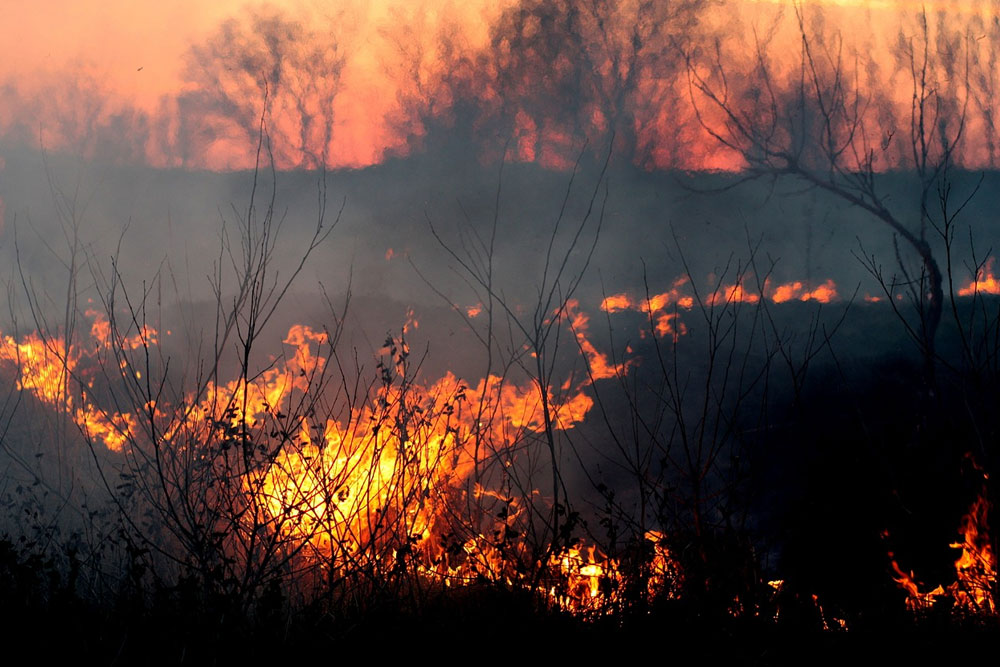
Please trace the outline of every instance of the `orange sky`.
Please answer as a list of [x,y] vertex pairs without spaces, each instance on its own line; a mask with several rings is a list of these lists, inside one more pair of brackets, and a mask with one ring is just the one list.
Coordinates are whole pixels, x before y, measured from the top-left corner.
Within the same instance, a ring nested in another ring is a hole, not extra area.
[[153,2],[129,0],[46,0],[26,3],[15,0],[0,0],[0,10],[4,19],[0,24],[0,78],[14,76],[21,79],[74,66],[92,67],[104,77],[109,87],[128,97],[148,104],[177,86],[182,55],[189,44],[202,38],[220,21],[239,9],[243,0],[173,0],[169,2]]
[[203,42],[226,19],[239,16],[248,7],[275,7],[309,23],[309,17],[337,15],[350,55],[344,77],[344,94],[338,97],[338,122],[352,131],[339,133],[342,144],[337,150],[345,164],[365,164],[376,158],[386,142],[371,119],[383,117],[395,95],[384,90],[384,41],[379,32],[392,24],[392,10],[402,7],[409,13],[422,13],[433,26],[439,13],[458,18],[468,28],[466,38],[473,42],[486,36],[487,19],[510,0],[285,0],[262,2],[242,0],[171,0],[163,3],[146,0],[43,0],[29,4],[15,0],[0,0],[0,85],[12,81],[26,95],[54,79],[81,70],[97,78],[104,94],[147,111],[155,111],[162,97],[182,91],[185,57],[191,46]]
[[[161,95],[178,90],[186,49],[204,39],[224,19],[236,15],[249,3],[245,0],[177,0],[154,2],[147,0],[42,0],[38,2],[0,0],[0,79],[23,79],[68,68],[85,67],[99,74],[107,87],[147,108],[152,108]],[[357,44],[353,57],[356,65],[372,57],[370,46],[378,40],[377,31],[391,7],[423,5],[428,12],[439,11],[444,2],[429,0],[401,2],[397,0],[273,0],[266,4],[308,14],[332,7],[347,9]],[[914,9],[923,4],[955,11],[972,5],[961,0],[824,0],[808,0],[809,4],[848,8],[851,15],[868,8],[873,13],[856,17],[867,24],[890,19],[882,15],[896,15],[894,8]],[[481,33],[485,18],[511,0],[467,0],[456,4],[474,31]],[[788,0],[728,0],[738,7],[746,20],[779,4],[788,5]],[[448,12],[455,12],[456,3],[448,3]],[[730,13],[719,14],[726,22]]]
[[[239,15],[249,3],[244,0],[40,0],[36,2],[0,0],[0,84],[13,81],[22,92],[53,78],[81,70],[93,75],[109,96],[153,112],[162,97],[176,94],[183,87],[182,73],[188,48],[205,40],[224,19]],[[384,42],[380,31],[391,24],[392,8],[402,6],[415,15],[423,12],[433,26],[436,14],[457,15],[466,32],[467,41],[474,44],[485,37],[489,18],[512,0],[281,0],[267,3],[303,17],[334,11],[341,12],[350,54],[338,116],[343,144],[337,148],[345,164],[362,164],[376,159],[389,140],[379,134],[378,123],[395,99],[395,92],[386,88]],[[982,6],[983,0],[808,0],[806,4],[819,4],[829,9],[827,22],[839,25],[847,34],[872,34],[894,39],[900,10],[914,10],[922,6],[954,12]],[[732,24],[732,17],[737,15],[743,28],[765,22],[786,0],[726,0],[727,6],[713,16],[724,28]],[[794,38],[793,27],[787,34]]]
[[[203,40],[225,19],[236,16],[247,6],[271,6],[306,15],[327,11],[332,7],[344,12],[353,25],[352,38],[357,42],[352,57],[353,63],[371,65],[369,45],[377,40],[377,29],[391,7],[402,5],[411,8],[423,4],[429,13],[445,3],[430,0],[326,0],[275,0],[265,3],[242,0],[170,0],[164,3],[145,0],[40,0],[36,3],[17,0],[0,0],[0,81],[12,77],[22,80],[45,73],[81,66],[97,72],[108,87],[147,108],[153,108],[161,95],[174,92],[180,87],[184,56],[190,46]],[[495,0],[467,0],[459,5],[469,24],[480,23],[478,15],[500,4]],[[451,2],[450,12],[457,11]]]

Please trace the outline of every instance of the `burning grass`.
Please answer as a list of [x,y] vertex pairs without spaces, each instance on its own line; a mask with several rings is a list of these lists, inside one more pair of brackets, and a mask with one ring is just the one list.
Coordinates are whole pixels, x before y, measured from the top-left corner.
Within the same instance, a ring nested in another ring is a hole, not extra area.
[[[568,433],[585,421],[595,406],[593,382],[627,378],[632,363],[614,363],[591,341],[589,319],[576,302],[552,315],[565,320],[589,372],[568,377],[543,397],[537,384],[494,375],[470,384],[450,374],[428,383],[416,380],[406,339],[387,339],[377,368],[379,376],[354,403],[331,401],[330,363],[340,363],[328,334],[299,324],[288,329],[281,351],[262,372],[223,382],[211,381],[176,403],[111,392],[113,410],[97,406],[109,393],[94,386],[106,378],[109,362],[125,386],[143,386],[143,370],[159,343],[157,331],[147,325],[127,335],[114,332],[107,319],[91,312],[90,339],[73,345],[35,333],[3,340],[2,361],[16,372],[16,389],[71,417],[82,436],[133,483],[118,485],[119,502],[162,512],[159,522],[176,521],[178,533],[158,548],[171,550],[197,571],[214,563],[230,576],[251,572],[262,581],[292,573],[312,586],[344,586],[348,581],[391,582],[405,576],[421,590],[452,590],[485,585],[532,590],[552,608],[589,618],[621,613],[641,599],[645,605],[690,591],[669,535],[650,529],[642,534],[630,556],[608,554],[571,534],[579,518],[561,517],[567,533],[539,542],[536,536],[552,504],[536,486],[526,486],[522,465],[547,429]],[[906,608],[915,613],[926,612],[946,598],[964,615],[995,617],[996,563],[988,530],[988,501],[984,491],[962,521],[955,583],[928,591],[892,560],[896,583],[907,593]],[[776,595],[768,602],[732,602],[729,614],[780,618],[783,584],[770,584]],[[848,624],[813,594],[811,603],[824,629],[844,629]],[[198,530],[211,532],[215,552],[199,563],[188,540]],[[618,296],[605,299],[600,308],[609,313],[626,309],[632,301]],[[687,297],[676,294],[656,299],[660,310],[669,302],[692,309]],[[198,515],[191,521],[167,508],[175,503]],[[167,482],[157,489],[149,477],[162,475]],[[723,292],[734,297],[742,292],[724,285]],[[728,304],[758,301],[730,298]],[[121,410],[131,400],[135,410]]]
[[[327,368],[334,355],[328,335],[298,324],[289,329],[282,352],[260,373],[224,382],[210,381],[175,404],[119,390],[106,409],[94,405],[104,393],[93,389],[111,359],[124,386],[143,389],[142,375],[122,352],[136,352],[148,363],[157,344],[157,332],[149,326],[129,337],[112,332],[107,319],[95,315],[89,340],[67,349],[65,342],[30,334],[19,341],[5,337],[1,357],[17,374],[17,389],[68,415],[92,448],[104,448],[126,479],[143,483],[119,485],[130,500],[168,513],[160,519],[179,523],[178,558],[190,557],[198,531],[209,531],[216,541],[214,557],[235,570],[249,570],[261,554],[326,581],[368,576],[389,580],[405,571],[431,584],[462,587],[482,582],[535,589],[556,607],[580,614],[603,613],[619,607],[624,584],[618,561],[569,537],[540,544],[526,539],[546,498],[516,478],[517,461],[547,429],[564,432],[581,423],[594,404],[585,389],[595,380],[626,372],[608,361],[588,339],[588,319],[573,302],[552,317],[566,317],[591,372],[542,391],[537,382],[518,383],[496,374],[469,384],[450,374],[427,384],[414,380],[406,340],[387,338],[378,367],[379,379],[339,412],[327,402],[332,392]],[[647,531],[649,562],[644,563],[649,597],[676,586],[679,575],[661,534]],[[176,505],[197,516],[192,519],[169,508]]]
[[922,586],[914,577],[914,572],[905,573],[894,559],[891,564],[896,575],[895,582],[907,593],[906,606],[912,613],[923,614],[948,601],[955,612],[972,618],[988,616],[995,617],[997,612],[995,593],[997,585],[997,562],[989,532],[988,516],[990,507],[985,488],[962,519],[959,534],[962,540],[951,544],[950,548],[962,551],[954,564],[956,581],[946,586],[938,585],[931,590],[922,592]]
[[[589,317],[572,301],[551,314],[570,330],[587,372],[567,375],[555,388],[496,374],[470,383],[448,374],[432,382],[417,380],[407,340],[387,338],[374,381],[346,401],[329,369],[340,362],[329,334],[298,324],[287,330],[281,354],[273,356],[263,371],[223,382],[211,379],[175,402],[142,394],[142,387],[165,385],[151,366],[160,337],[146,324],[121,333],[102,315],[90,310],[89,339],[68,346],[64,340],[34,332],[19,339],[4,336],[0,359],[16,373],[16,389],[69,416],[100,459],[111,462],[124,482],[115,487],[120,505],[155,513],[158,525],[176,523],[160,548],[199,573],[220,572],[223,580],[256,577],[246,594],[254,596],[263,584],[293,575],[309,585],[297,588],[302,595],[307,589],[367,580],[370,587],[405,577],[425,592],[489,585],[533,591],[551,607],[588,618],[620,613],[636,603],[675,598],[690,588],[669,534],[647,529],[633,543],[631,555],[611,554],[577,536],[580,518],[554,506],[525,470],[538,463],[531,453],[549,433],[568,433],[587,420],[595,405],[594,382],[626,379],[634,362],[613,362],[591,341]],[[892,560],[896,583],[907,593],[906,607],[914,613],[926,612],[947,597],[962,614],[995,617],[996,562],[988,529],[989,503],[984,491],[962,521],[955,583],[928,591]],[[638,302],[624,294],[606,298],[599,308],[609,314],[642,307],[653,331],[674,345],[689,331],[664,332],[657,319],[673,304],[674,315],[694,309],[695,297],[683,294],[683,279],[668,292]],[[722,284],[703,301],[709,309],[761,304],[740,285]],[[737,616],[781,615],[780,594],[768,603],[733,601],[728,612]],[[825,609],[815,594],[811,603],[825,629],[844,629],[848,622]],[[555,516],[565,532],[545,537],[546,516]],[[833,286],[802,293],[800,301],[837,294]],[[782,286],[765,293],[775,306],[786,301]],[[195,552],[207,535],[210,553]],[[96,386],[115,377],[119,389]]]
[[[874,350],[899,343],[876,318],[897,316],[902,293],[854,310],[833,280],[777,282],[754,264],[699,280],[688,274],[640,294],[619,292],[589,304],[555,279],[537,305],[506,302],[486,277],[453,307],[491,360],[480,375],[430,371],[411,347],[419,313],[410,310],[400,336],[388,336],[369,361],[343,350],[341,329],[292,324],[269,350],[261,333],[268,308],[265,241],[246,223],[246,266],[239,266],[232,313],[220,296],[214,342],[182,345],[174,321],[146,323],[147,304],[111,292],[102,309],[87,307],[75,329],[46,329],[0,338],[0,366],[11,379],[8,406],[22,401],[63,428],[32,432],[40,451],[52,433],[57,457],[3,443],[24,482],[5,496],[9,518],[27,511],[34,533],[9,558],[15,571],[37,551],[61,553],[50,561],[65,595],[130,609],[137,619],[156,617],[164,603],[178,625],[189,611],[211,628],[223,617],[244,625],[224,630],[242,638],[269,625],[324,627],[324,633],[374,627],[387,614],[405,625],[445,607],[456,618],[487,597],[501,610],[510,604],[529,619],[624,633],[654,622],[711,636],[802,628],[832,634],[866,628],[873,606],[838,594],[836,572],[801,577],[804,558],[789,545],[823,514],[770,530],[781,503],[814,510],[807,486],[832,482],[831,461],[820,461],[778,485],[789,497],[765,502],[771,472],[787,473],[797,465],[776,453],[794,440],[796,450],[819,450],[821,437],[870,447],[887,460],[908,460],[893,438],[924,447],[954,406],[918,390],[917,380],[898,390],[899,404],[876,409],[873,400],[839,413],[827,399],[852,395],[833,337],[843,328]],[[949,615],[995,626],[996,547],[989,531],[990,488],[986,462],[980,497],[962,520],[954,582],[928,589],[883,551],[870,562],[896,610],[919,625],[931,610],[950,604]],[[961,321],[991,295],[989,262],[958,293]],[[902,563],[910,563],[912,541],[895,540],[896,519],[883,506],[868,510]],[[814,380],[817,366],[842,372],[837,381]],[[968,401],[975,427],[989,413]],[[65,480],[47,470],[63,471],[82,462]],[[955,437],[956,445],[970,451],[971,437]]]

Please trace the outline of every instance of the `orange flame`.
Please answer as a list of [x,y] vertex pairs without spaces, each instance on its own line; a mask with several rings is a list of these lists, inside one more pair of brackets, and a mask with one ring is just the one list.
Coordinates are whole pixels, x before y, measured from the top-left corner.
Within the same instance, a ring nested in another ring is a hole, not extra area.
[[[589,319],[572,300],[553,317],[566,319],[590,370],[582,380],[565,382],[558,392],[530,380],[521,385],[493,374],[471,385],[450,374],[423,386],[407,377],[405,341],[386,341],[383,382],[369,399],[340,418],[315,416],[288,407],[313,402],[328,360],[320,351],[330,342],[327,334],[303,325],[292,326],[283,342],[292,349],[255,377],[207,384],[200,397],[187,396],[184,407],[148,404],[143,414],[102,410],[67,390],[81,381],[80,361],[105,350],[126,351],[157,344],[157,331],[143,327],[138,334],[123,336],[106,317],[91,311],[93,346],[76,346],[67,354],[63,341],[32,334],[19,341],[4,336],[0,350],[0,360],[15,364],[19,388],[71,416],[86,437],[117,452],[142,447],[147,429],[138,427],[142,419],[162,420],[162,444],[177,449],[207,447],[224,451],[251,445],[265,449],[264,465],[247,467],[238,484],[248,506],[242,522],[271,531],[303,556],[331,568],[370,553],[385,553],[382,568],[413,555],[416,569],[449,585],[482,579],[524,581],[510,560],[528,558],[524,545],[510,544],[527,518],[515,500],[476,482],[469,492],[471,473],[484,463],[480,451],[492,452],[509,468],[517,451],[550,426],[557,431],[572,429],[584,420],[595,402],[584,390],[595,380],[626,373],[628,367],[612,364],[588,338]],[[540,592],[563,609],[587,614],[616,604],[621,573],[616,560],[602,556],[594,547],[576,546],[550,554]],[[454,498],[469,494],[474,502],[503,505],[502,519],[487,520],[481,533],[467,534],[456,550],[445,543],[453,531]],[[651,595],[676,581],[677,572],[659,534],[649,533],[645,539],[653,543],[649,582]],[[121,377],[131,377],[125,358],[121,358]],[[407,325],[417,326],[410,310]]]
[[[548,595],[557,605],[566,610],[578,613],[598,613],[620,603],[624,579],[620,561],[602,556],[596,548],[592,547],[569,547],[550,557],[550,563],[562,576],[562,582],[549,588]],[[647,595],[651,597],[661,594],[672,596],[681,578],[677,565],[664,544],[664,535],[657,531],[646,531],[644,542],[652,547],[652,554],[648,564]]]
[[978,270],[975,279],[969,283],[966,287],[959,289],[958,295],[963,297],[970,296],[974,296],[980,293],[995,295],[1000,295],[1000,282],[993,273],[993,268],[994,258],[990,257],[986,262],[986,264]]
[[921,584],[916,580],[913,572],[904,572],[895,560],[890,561],[895,574],[894,581],[907,593],[906,606],[912,613],[931,609],[940,598],[951,598],[956,609],[969,613],[995,615],[997,610],[993,591],[996,585],[997,563],[988,534],[988,516],[989,504],[984,490],[962,519],[959,531],[963,539],[950,545],[954,549],[961,549],[961,554],[955,562],[956,580],[948,586],[939,585],[927,592],[921,592]]
[[[652,329],[658,337],[670,337],[676,340],[687,333],[687,328],[680,317],[681,311],[691,311],[695,306],[696,298],[682,289],[689,282],[685,276],[675,280],[670,290],[641,299],[636,299],[623,292],[604,297],[599,308],[610,314],[629,310],[646,313],[650,318]],[[795,281],[779,285],[772,289],[768,281],[764,286],[764,294],[772,303],[779,304],[796,300],[804,302],[811,301],[826,304],[839,299],[836,284],[831,278],[821,284],[811,289],[802,281]],[[720,284],[714,287],[700,304],[705,307],[723,307],[737,303],[755,304],[760,302],[761,295],[746,288],[742,279],[732,284]],[[877,297],[865,297],[870,302],[878,301]]]
[[735,303],[756,303],[761,299],[759,295],[745,290],[742,283],[724,286],[717,290],[711,293],[706,301],[709,305],[714,306]]
[[[136,424],[135,416],[129,414],[105,413],[88,402],[82,393],[78,402],[70,391],[70,382],[76,375],[82,353],[78,346],[67,352],[65,341],[58,338],[45,338],[36,333],[30,333],[19,342],[7,335],[0,339],[0,360],[13,365],[17,373],[17,389],[31,393],[43,403],[68,414],[84,434],[104,443],[110,450],[120,451],[128,439]],[[156,331],[145,328],[142,333],[122,338],[120,342],[129,350],[144,343],[135,341],[156,341]],[[97,347],[87,352],[90,356],[107,349],[108,339],[99,337],[106,331],[98,320],[92,330],[97,332]]]
[[805,301],[814,301],[825,304],[836,300],[838,296],[836,286],[833,280],[828,280],[822,284],[810,290],[800,281],[795,281],[777,286],[771,293],[770,298],[774,303],[778,304],[794,300]]
[[619,294],[613,295],[604,298],[600,306],[601,310],[610,313],[619,312],[633,308],[632,302],[628,295],[623,293]]

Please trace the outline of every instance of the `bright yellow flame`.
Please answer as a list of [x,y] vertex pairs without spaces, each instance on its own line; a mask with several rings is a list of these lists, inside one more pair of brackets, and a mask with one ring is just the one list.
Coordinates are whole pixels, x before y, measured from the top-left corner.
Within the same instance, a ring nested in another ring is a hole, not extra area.
[[[588,339],[589,319],[572,300],[552,316],[566,319],[589,369],[581,380],[568,379],[557,392],[533,381],[517,384],[493,374],[470,386],[450,373],[427,386],[390,378],[393,370],[406,377],[406,343],[390,341],[384,354],[397,357],[384,362],[387,378],[364,403],[340,418],[316,417],[295,408],[319,388],[328,359],[320,352],[329,342],[327,335],[303,325],[292,326],[283,342],[292,349],[255,377],[208,384],[199,399],[189,395],[181,407],[150,403],[136,413],[101,410],[66,389],[80,384],[81,361],[100,363],[97,354],[111,350],[121,353],[157,344],[157,332],[148,327],[133,335],[122,335],[106,317],[90,311],[92,342],[67,353],[61,340],[32,334],[19,341],[2,337],[0,360],[14,365],[21,390],[70,415],[87,438],[112,450],[136,453],[145,446],[146,418],[164,424],[158,444],[209,462],[231,451],[242,461],[264,452],[263,465],[246,466],[237,489],[246,504],[241,520],[248,530],[264,528],[294,551],[326,567],[345,567],[363,557],[378,571],[410,559],[420,573],[451,585],[487,579],[523,585],[525,573],[513,565],[530,557],[524,542],[516,539],[528,517],[518,500],[475,483],[471,501],[503,507],[502,512],[488,511],[484,532],[466,535],[457,549],[445,544],[457,499],[468,491],[471,472],[484,462],[480,450],[504,457],[503,466],[513,466],[517,451],[547,429],[569,430],[584,420],[594,403],[584,390],[595,380],[626,373],[628,367],[612,364]],[[616,560],[602,556],[595,547],[576,546],[550,554],[539,590],[555,605],[576,613],[599,613],[618,604],[622,573]],[[648,586],[651,597],[675,585],[679,575],[659,533],[649,533]],[[123,355],[116,364],[122,379],[139,376]]]

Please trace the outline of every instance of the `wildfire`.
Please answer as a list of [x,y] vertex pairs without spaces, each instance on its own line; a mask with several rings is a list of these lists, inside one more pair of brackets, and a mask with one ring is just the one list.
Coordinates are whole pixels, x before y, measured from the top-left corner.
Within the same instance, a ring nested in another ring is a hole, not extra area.
[[997,564],[988,533],[988,513],[990,506],[984,490],[963,518],[959,531],[963,540],[950,544],[951,548],[962,551],[955,563],[956,580],[948,586],[939,585],[929,591],[921,592],[921,584],[916,580],[913,572],[905,573],[894,559],[891,565],[897,576],[893,578],[907,593],[906,607],[913,612],[927,611],[935,605],[939,599],[950,598],[956,609],[966,613],[995,615],[997,611],[994,591],[996,584]]
[[600,307],[604,312],[613,313],[633,308],[632,301],[625,293],[605,297],[603,300]]
[[669,336],[675,340],[680,336],[687,334],[687,327],[678,319],[678,309],[689,310],[694,306],[694,297],[681,293],[680,289],[687,281],[686,277],[675,281],[671,290],[651,296],[642,300],[636,300],[623,293],[606,297],[602,302],[601,309],[609,313],[614,313],[629,310],[633,310],[645,313],[650,318],[654,330],[658,336],[663,337]]
[[[242,464],[238,492],[246,506],[239,521],[247,530],[264,529],[302,556],[327,568],[348,568],[363,562],[376,571],[389,572],[406,562],[424,577],[452,585],[485,580],[536,586],[555,606],[582,613],[609,609],[619,601],[624,574],[617,560],[603,556],[596,547],[578,544],[553,551],[531,566],[533,555],[521,537],[532,518],[523,498],[501,492],[520,451],[547,432],[572,429],[586,418],[594,403],[585,390],[594,381],[627,372],[627,366],[613,364],[588,340],[589,319],[571,300],[552,316],[566,319],[589,370],[581,379],[568,378],[557,390],[496,375],[469,384],[450,373],[427,385],[415,382],[408,367],[409,350],[404,340],[387,339],[380,365],[381,381],[370,395],[340,416],[315,416],[328,368],[328,335],[300,324],[291,327],[283,342],[289,349],[259,374],[207,385],[177,406],[150,402],[140,410],[102,410],[85,398],[85,369],[113,358],[122,379],[138,377],[122,352],[158,345],[158,332],[146,326],[130,336],[118,332],[113,322],[91,310],[90,344],[67,346],[63,340],[31,334],[19,340],[3,337],[0,358],[16,370],[19,389],[70,415],[86,438],[116,452],[142,451],[151,432],[178,456],[187,450],[223,475],[233,469],[233,455]],[[649,596],[669,587],[679,576],[659,533],[649,532],[646,566]],[[532,566],[546,572],[540,579],[525,579]],[[459,507],[471,508],[475,519],[457,518]],[[407,327],[417,326],[412,312],[408,313]]]
[[[17,389],[29,392],[45,404],[67,413],[86,436],[103,443],[109,450],[120,451],[128,439],[137,421],[132,414],[104,413],[88,401],[82,386],[78,396],[69,390],[83,356],[91,358],[108,349],[108,338],[95,336],[96,346],[84,352],[77,346],[68,350],[65,341],[59,338],[43,337],[36,332],[27,335],[19,341],[10,336],[0,337],[0,360],[13,365],[18,370]],[[120,342],[129,349],[136,347],[136,340],[155,340],[155,330],[148,329],[131,337],[122,337]],[[105,333],[104,324],[98,319],[91,330],[100,334]]]
[[4,337],[0,346],[0,359],[19,365],[21,372],[18,382],[18,390],[29,391],[45,403],[55,406],[70,400],[66,390],[67,377],[76,367],[76,359],[67,357],[64,343],[58,340],[45,340],[36,333],[31,333],[19,342],[9,336]]
[[[343,415],[315,416],[328,365],[329,335],[304,325],[292,325],[282,343],[288,348],[261,373],[221,383],[208,382],[199,394],[187,396],[182,406],[149,403],[132,412],[100,409],[93,398],[92,368],[112,358],[123,379],[139,377],[124,353],[158,345],[157,330],[141,326],[125,335],[102,314],[88,310],[90,343],[68,345],[60,336],[0,337],[0,361],[15,369],[18,389],[70,416],[84,436],[116,453],[142,449],[151,431],[172,449],[210,447],[202,457],[225,462],[230,451],[242,452],[248,462],[239,475],[239,491],[246,506],[240,524],[266,530],[301,556],[330,569],[356,567],[361,561],[374,572],[387,573],[403,566],[447,587],[483,581],[533,586],[556,607],[580,614],[603,613],[621,604],[638,570],[645,585],[643,596],[673,595],[682,576],[660,532],[646,532],[639,566],[605,555],[595,546],[577,542],[544,552],[532,551],[523,538],[534,514],[527,506],[545,498],[535,489],[528,496],[509,493],[509,471],[533,440],[580,425],[595,404],[586,390],[593,381],[626,375],[630,363],[615,364],[590,341],[588,317],[573,299],[551,315],[566,321],[588,370],[581,378],[569,377],[555,389],[492,374],[471,384],[449,373],[433,382],[419,383],[411,377],[405,340],[388,339],[382,352],[381,383]],[[963,612],[995,615],[996,560],[987,531],[989,505],[984,491],[961,521],[955,582],[925,592],[914,576],[892,561],[896,583],[907,592],[907,607],[914,612],[928,609],[945,597]],[[669,291],[638,301],[623,293],[604,298],[600,307],[608,314],[637,308],[657,323],[694,307],[694,298],[683,291],[688,282],[678,279]],[[764,291],[775,304],[792,299],[825,301],[836,297],[836,287],[829,281],[810,291],[798,281]],[[758,303],[761,297],[738,284],[723,285],[701,302],[709,307],[736,302]],[[417,326],[411,310],[406,327]],[[150,430],[144,420],[156,421]]]
[[774,303],[778,304],[793,300],[805,301],[814,301],[825,304],[837,299],[838,295],[835,283],[831,279],[816,287],[811,289],[800,281],[796,281],[779,285],[770,293],[770,298]]
[[[547,594],[564,609],[575,612],[599,612],[621,602],[622,591],[626,583],[621,562],[601,556],[595,547],[571,547],[550,557],[550,563],[562,576],[561,584],[550,587]],[[643,539],[644,545],[652,549],[652,556],[648,563],[646,594],[650,597],[660,594],[673,595],[673,589],[680,580],[680,572],[664,544],[665,536],[657,531],[647,531]]]
[[[588,363],[590,376],[594,379],[604,379],[619,376],[625,372],[627,366],[610,364],[605,354],[599,352],[587,338],[587,333],[589,329],[589,317],[579,309],[579,303],[575,300],[570,300],[567,304],[566,313],[580,349]],[[568,389],[570,385],[566,384],[563,388]]]
[[[476,484],[470,493],[467,482],[475,469],[483,464],[476,452],[484,449],[505,455],[545,431],[547,419],[557,431],[571,429],[585,418],[594,401],[582,391],[592,380],[564,384],[559,395],[549,389],[544,401],[536,382],[519,386],[493,374],[469,386],[450,373],[428,386],[389,382],[380,387],[375,399],[343,419],[327,419],[320,427],[303,419],[296,435],[268,466],[247,476],[244,485],[246,492],[258,501],[258,521],[269,524],[286,537],[306,542],[311,553],[327,561],[351,557],[407,535],[406,544],[392,546],[393,559],[418,552],[420,570],[449,582],[514,578],[503,552],[517,513],[511,510],[512,501]],[[289,400],[284,392],[296,389],[295,378],[315,378],[324,359],[309,352],[310,343],[318,341],[305,327],[285,341],[299,347],[294,358],[303,360],[286,371],[286,380],[266,376],[262,382],[279,392],[275,396],[259,390],[253,404],[279,405]],[[474,533],[455,545],[449,515],[459,496],[477,505],[503,505],[503,522],[486,522],[494,537]],[[608,377],[614,369],[587,339],[587,319],[571,301],[562,314],[570,319],[578,344],[590,363],[590,378]],[[395,370],[402,376],[407,371],[400,364],[408,351],[397,345],[389,351],[396,361]],[[587,571],[592,578],[602,578],[605,572]],[[571,568],[564,576],[578,576],[578,569]]]
[[990,257],[982,267],[978,269],[975,279],[969,283],[966,287],[959,289],[958,295],[964,297],[983,293],[994,295],[1000,295],[1000,282],[994,274],[993,269],[994,258]]
[[[693,310],[697,302],[700,306],[712,308],[742,303],[755,304],[760,302],[762,295],[745,287],[745,278],[730,284],[717,284],[705,295],[699,299],[683,288],[690,282],[686,276],[675,280],[670,290],[638,300],[623,292],[604,297],[600,306],[602,310],[610,314],[631,310],[644,313],[650,318],[651,328],[659,338],[669,336],[675,340],[687,333],[687,328],[680,317],[681,312]],[[836,285],[831,278],[813,288],[801,281],[794,281],[774,286],[766,280],[762,296],[776,305],[792,301],[813,302],[825,304],[836,301],[839,297]],[[869,301],[879,301],[873,297],[865,297]]]
[[601,303],[601,309],[609,313],[613,313],[628,310],[634,310],[652,314],[663,312],[675,307],[690,310],[695,304],[694,297],[681,291],[688,281],[685,276],[675,280],[670,290],[650,296],[642,300],[637,300],[624,293],[608,296]]

